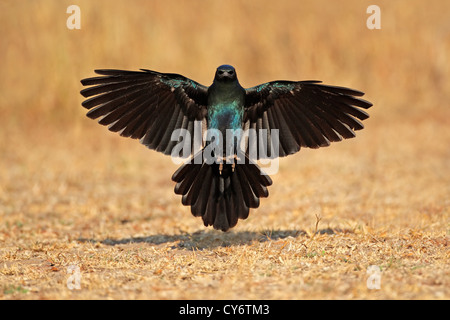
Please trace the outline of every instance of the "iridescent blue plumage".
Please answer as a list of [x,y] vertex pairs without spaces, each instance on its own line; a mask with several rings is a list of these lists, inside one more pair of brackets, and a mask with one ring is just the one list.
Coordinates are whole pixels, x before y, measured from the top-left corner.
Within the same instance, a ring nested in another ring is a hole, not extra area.
[[243,108],[235,101],[229,103],[223,103],[212,105],[208,110],[208,128],[219,129],[217,130],[223,131],[227,129],[232,129],[234,130],[241,129],[242,125]]

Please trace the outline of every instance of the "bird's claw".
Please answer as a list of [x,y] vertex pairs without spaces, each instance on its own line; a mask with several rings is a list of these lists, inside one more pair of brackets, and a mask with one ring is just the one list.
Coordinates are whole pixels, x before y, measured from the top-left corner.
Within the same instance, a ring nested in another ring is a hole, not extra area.
[[223,166],[224,162],[227,163],[231,162],[231,169],[233,173],[235,171],[236,163],[238,160],[238,159],[237,155],[231,155],[233,156],[222,157],[221,159],[217,159],[219,160],[219,174],[222,175],[223,170]]

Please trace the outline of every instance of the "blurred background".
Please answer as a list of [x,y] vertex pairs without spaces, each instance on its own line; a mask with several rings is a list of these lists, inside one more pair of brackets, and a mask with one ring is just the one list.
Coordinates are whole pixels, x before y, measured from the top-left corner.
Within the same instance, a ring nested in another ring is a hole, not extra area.
[[[223,63],[236,66],[241,85],[248,87],[272,80],[321,80],[327,84],[351,87],[366,92],[365,98],[375,105],[369,111],[371,117],[356,139],[319,151],[303,150],[303,156],[286,159],[276,180],[288,182],[274,185],[273,192],[298,196],[287,184],[296,185],[285,168],[292,167],[310,180],[312,189],[301,196],[316,194],[328,177],[318,165],[332,166],[332,173],[344,171],[337,179],[368,177],[377,183],[366,196],[373,196],[374,203],[390,203],[404,199],[404,213],[410,210],[408,201],[421,203],[418,210],[427,202],[447,208],[449,191],[450,102],[450,1],[370,1],[352,0],[338,1],[238,0],[216,1],[167,1],[113,0],[104,1],[4,0],[0,2],[0,138],[1,211],[25,214],[32,212],[29,206],[37,201],[51,209],[36,209],[36,212],[52,212],[64,196],[74,195],[76,190],[88,194],[117,181],[123,188],[134,179],[137,187],[147,190],[161,185],[161,197],[180,208],[179,199],[172,194],[171,173],[175,168],[167,158],[108,131],[85,116],[82,103],[80,79],[93,76],[96,68],[138,69],[142,68],[181,74],[208,86],[212,81],[215,68]],[[367,7],[375,3],[381,8],[381,30],[370,30],[366,27]],[[77,4],[81,10],[81,30],[69,30],[66,25],[68,5]],[[326,196],[309,201],[316,203],[327,200]],[[317,173],[325,175],[322,180],[314,180]],[[142,207],[154,206],[154,202],[145,202]],[[322,192],[332,192],[333,184]],[[356,168],[348,165],[365,164]],[[355,181],[357,190],[362,186]]]
[[[343,1],[338,4],[331,1],[197,1],[118,1],[11,1],[7,0],[0,3],[0,23],[2,34],[0,45],[1,76],[0,80],[2,123],[34,125],[41,123],[55,125],[81,123],[92,126],[82,115],[79,79],[92,76],[95,68],[149,69],[183,74],[207,85],[211,84],[216,66],[226,63],[234,65],[238,70],[241,83],[247,87],[275,79],[303,80],[316,79],[329,83],[355,87],[367,93],[367,98],[377,106],[371,112],[376,120],[383,116],[383,122],[398,115],[404,119],[434,114],[439,117],[446,112],[450,89],[449,80],[450,23],[448,16],[450,5],[447,1],[410,1],[407,6],[403,1],[376,1],[381,10],[381,30],[369,30],[366,26],[367,8],[373,1]],[[67,7],[75,3],[81,8],[81,30],[70,30],[66,27]]]

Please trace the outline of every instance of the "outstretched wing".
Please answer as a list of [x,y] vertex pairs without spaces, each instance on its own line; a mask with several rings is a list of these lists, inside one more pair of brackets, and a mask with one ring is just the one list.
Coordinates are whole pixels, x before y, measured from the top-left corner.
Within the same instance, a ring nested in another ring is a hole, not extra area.
[[[174,146],[181,140],[186,141],[186,132],[190,132],[191,154],[194,154],[194,121],[205,121],[208,88],[181,75],[157,72],[143,69],[139,71],[130,71],[105,69],[94,71],[101,76],[81,80],[82,85],[90,87],[79,92],[87,98],[81,105],[89,110],[87,116],[93,119],[100,118],[99,123],[103,125],[108,125],[109,131],[120,132],[121,136],[137,139],[149,148],[170,155]],[[177,139],[172,142],[171,137],[175,129],[187,129],[178,131]]]
[[[272,158],[274,154],[270,155],[271,129],[278,129],[279,139],[278,156],[282,157],[299,151],[301,147],[317,148],[327,146],[332,142],[355,136],[354,130],[363,129],[363,124],[358,120],[364,120],[370,116],[362,109],[368,109],[373,105],[369,102],[354,96],[364,96],[363,92],[343,87],[324,85],[319,81],[274,81],[246,89],[246,95],[244,119],[245,128],[254,128],[258,134],[261,129],[267,129],[267,135],[257,134],[257,158]],[[264,156],[260,151],[263,146],[269,150],[268,156]]]

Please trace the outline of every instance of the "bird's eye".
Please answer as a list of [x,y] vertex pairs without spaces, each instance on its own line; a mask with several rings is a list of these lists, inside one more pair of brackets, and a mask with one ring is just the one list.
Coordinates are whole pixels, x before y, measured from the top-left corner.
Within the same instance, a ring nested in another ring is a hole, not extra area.
[[218,74],[221,75],[225,72],[221,70],[218,70]]
[[235,71],[232,70],[228,71],[229,76],[230,75],[233,75],[235,73],[233,72]]

